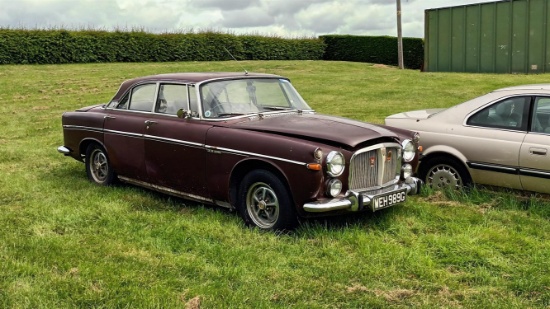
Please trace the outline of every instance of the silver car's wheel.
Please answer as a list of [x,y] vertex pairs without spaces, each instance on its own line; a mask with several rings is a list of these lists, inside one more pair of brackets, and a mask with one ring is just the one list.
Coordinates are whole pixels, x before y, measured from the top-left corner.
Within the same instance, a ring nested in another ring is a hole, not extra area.
[[446,165],[437,165],[432,168],[429,172],[428,177],[428,183],[431,187],[440,189],[447,188],[460,188],[462,185],[462,180],[459,174],[455,169],[450,166]]
[[246,205],[248,214],[255,225],[263,229],[271,229],[277,221],[279,216],[279,201],[276,194],[270,186],[262,182],[251,184],[246,199]]
[[266,230],[289,230],[294,228],[298,222],[295,207],[291,195],[284,182],[277,176],[270,171],[258,169],[250,172],[240,181],[237,205],[237,209],[247,225],[251,225]]
[[427,166],[424,170],[426,171],[424,177],[427,185],[435,189],[446,189],[444,188],[458,189],[463,187],[469,185],[470,181],[468,174],[461,165],[454,160],[449,158],[436,158],[427,162]]
[[113,183],[116,177],[113,171],[106,153],[102,147],[96,144],[92,144],[88,146],[86,153],[86,170],[88,178],[95,183],[102,185],[109,185]]

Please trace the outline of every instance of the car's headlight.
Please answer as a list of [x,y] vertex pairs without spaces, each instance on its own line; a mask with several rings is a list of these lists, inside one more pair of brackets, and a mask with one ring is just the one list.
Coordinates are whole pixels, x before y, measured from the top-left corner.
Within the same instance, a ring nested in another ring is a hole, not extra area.
[[342,183],[340,180],[336,179],[332,179],[328,182],[327,187],[327,195],[329,195],[331,197],[335,197],[339,195],[341,193],[342,189]]
[[414,144],[411,140],[407,139],[402,142],[403,152],[403,160],[406,162],[411,162],[414,158],[416,154],[416,152]]
[[335,177],[340,176],[343,172],[345,168],[345,159],[342,153],[335,151],[331,151],[327,156],[327,173],[331,176]]

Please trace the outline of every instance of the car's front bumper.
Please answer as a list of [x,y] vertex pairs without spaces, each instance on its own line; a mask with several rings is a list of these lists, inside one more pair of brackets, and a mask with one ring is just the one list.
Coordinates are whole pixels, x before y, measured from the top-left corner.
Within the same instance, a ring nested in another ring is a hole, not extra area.
[[61,146],[57,148],[58,152],[67,156],[68,155],[70,155],[71,151],[70,149],[64,146]]
[[317,213],[334,211],[339,210],[360,211],[368,207],[373,211],[389,207],[403,202],[405,198],[402,194],[409,195],[414,195],[419,193],[423,184],[422,180],[415,177],[410,177],[404,182],[387,187],[375,190],[363,191],[348,191],[344,197],[323,200],[319,200],[304,204],[303,208],[307,212]]

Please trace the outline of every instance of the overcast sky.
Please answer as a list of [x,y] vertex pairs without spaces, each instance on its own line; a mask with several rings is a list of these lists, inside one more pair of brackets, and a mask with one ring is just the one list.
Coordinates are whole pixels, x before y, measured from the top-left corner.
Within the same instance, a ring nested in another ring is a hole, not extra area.
[[[108,30],[119,29],[143,29],[148,32],[185,32],[210,30],[238,34],[250,34],[273,35],[288,37],[308,37],[327,34],[380,35],[397,36],[396,0],[0,0],[0,28],[55,28],[78,29],[88,28]],[[424,30],[424,9],[488,2],[487,0],[402,0],[403,35],[407,37],[423,37]]]

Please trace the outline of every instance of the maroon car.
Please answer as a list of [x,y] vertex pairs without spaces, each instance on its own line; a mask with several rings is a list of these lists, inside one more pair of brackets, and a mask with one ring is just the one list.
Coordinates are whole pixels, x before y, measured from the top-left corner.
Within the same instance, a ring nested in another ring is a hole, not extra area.
[[178,73],[142,77],[124,81],[110,103],[83,108],[62,114],[64,145],[58,148],[59,152],[85,163],[87,175],[91,181],[101,185],[109,185],[118,180],[192,200],[238,210],[246,223],[264,229],[279,230],[295,228],[299,218],[367,210],[376,211],[405,201],[408,194],[418,194],[422,182],[411,175],[418,161],[418,135],[409,131],[379,126],[348,119],[316,114],[301,97],[287,78],[268,74],[236,73]]

